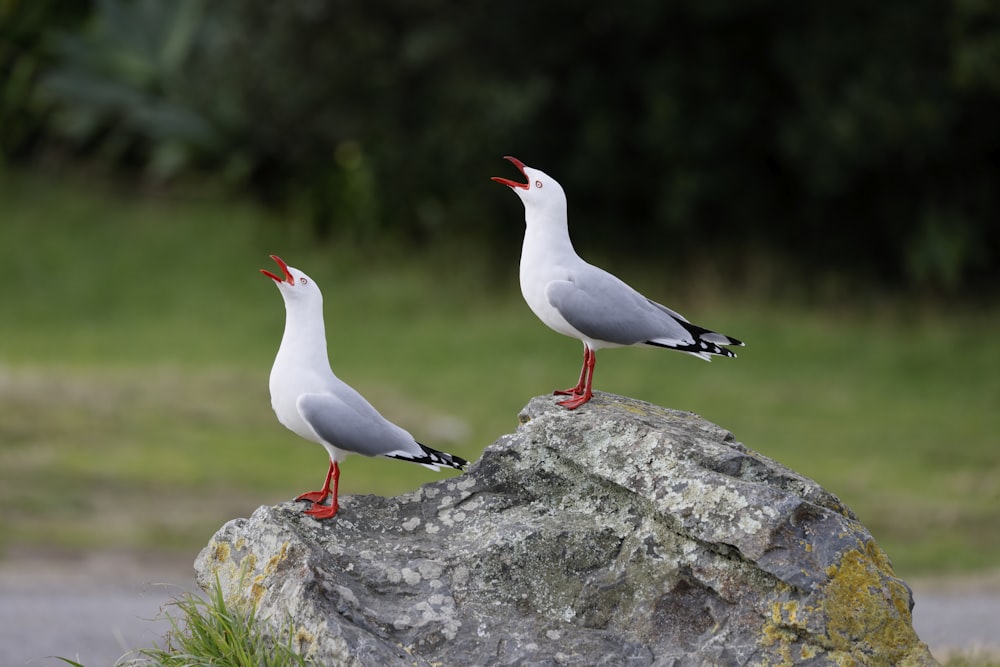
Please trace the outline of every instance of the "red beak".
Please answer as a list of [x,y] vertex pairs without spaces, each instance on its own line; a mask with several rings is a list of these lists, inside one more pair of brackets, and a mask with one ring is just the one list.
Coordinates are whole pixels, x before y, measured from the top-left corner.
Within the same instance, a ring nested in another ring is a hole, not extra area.
[[[513,188],[529,189],[531,183],[521,183],[499,177],[493,177],[490,179],[507,186]],[[514,157],[510,156],[504,156],[504,158],[516,166],[522,175],[527,179],[527,175],[525,172],[525,166],[521,161]]]
[[281,269],[284,275],[283,279],[275,274],[267,270],[263,269],[260,270],[263,274],[269,277],[278,283],[285,282],[294,285],[294,279],[290,272],[286,263],[279,257],[275,255],[269,255],[278,265]]

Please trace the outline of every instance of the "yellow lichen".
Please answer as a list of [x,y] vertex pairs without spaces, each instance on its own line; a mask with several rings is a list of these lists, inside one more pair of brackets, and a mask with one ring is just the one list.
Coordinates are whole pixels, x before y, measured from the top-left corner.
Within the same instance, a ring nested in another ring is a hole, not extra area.
[[287,540],[281,547],[278,553],[271,557],[268,561],[263,570],[264,574],[269,575],[273,574],[276,570],[278,564],[287,558],[287,552],[288,544]]
[[826,569],[829,581],[823,588],[823,609],[827,622],[827,635],[835,648],[850,654],[882,655],[892,664],[901,664],[909,655],[918,658],[923,654],[932,659],[913,629],[908,603],[909,597],[904,585],[894,577],[886,556],[873,541],[865,545],[864,551],[857,549],[846,552],[838,563]]
[[[799,638],[794,629],[798,622],[800,611],[808,612],[808,609],[802,610],[798,601],[781,598],[776,600],[771,606],[771,614],[761,629],[761,635],[760,642],[761,646],[768,648],[776,647],[771,656],[772,662],[765,663],[774,667],[790,667],[796,664],[791,652],[791,647]],[[787,594],[791,589],[785,585],[783,593]]]
[[229,559],[231,553],[229,544],[224,542],[215,542],[212,551],[212,559],[220,563]]
[[241,559],[240,564],[240,569],[244,572],[249,573],[255,570],[257,561],[256,554],[250,553],[245,555],[243,559]]
[[769,667],[792,667],[797,663],[792,659],[791,647],[797,638],[794,632],[773,622],[766,622],[761,632],[760,645],[766,648],[778,647],[769,655],[769,660],[765,663]]
[[618,402],[616,406],[626,411],[641,417],[650,417],[649,411],[642,408],[641,404]]
[[799,602],[795,600],[785,600],[787,601],[777,602],[772,606],[772,621],[784,625],[789,625],[794,626],[798,625]]
[[[266,582],[269,577],[274,574],[279,563],[287,558],[288,541],[286,541],[275,555],[270,558],[260,572],[254,577],[250,588],[249,597],[255,607],[259,606],[260,602],[267,590]],[[256,571],[257,559],[255,554],[250,553],[245,556],[241,563],[241,570],[248,574]]]
[[295,632],[293,641],[295,646],[301,651],[303,646],[312,646],[316,639],[315,635],[302,626],[298,626]]
[[811,659],[815,657],[820,653],[820,649],[812,645],[805,644],[801,647],[800,654],[800,660],[806,660]]
[[790,645],[800,639],[795,630],[816,614],[821,614],[826,624],[827,640],[801,646],[799,662],[823,654],[836,665],[851,666],[870,663],[873,655],[886,664],[899,665],[934,665],[933,657],[914,632],[909,607],[909,594],[904,584],[894,577],[888,558],[874,542],[868,542],[863,547],[845,553],[837,564],[826,569],[829,579],[817,596],[814,605],[781,596],[771,604],[770,615],[761,630],[761,645],[773,649],[772,659],[783,665],[798,664],[789,655]]
[[767,622],[762,629],[762,633],[761,646],[770,647],[780,643],[786,644],[795,641],[796,637],[795,633],[788,629],[781,626],[774,622]]

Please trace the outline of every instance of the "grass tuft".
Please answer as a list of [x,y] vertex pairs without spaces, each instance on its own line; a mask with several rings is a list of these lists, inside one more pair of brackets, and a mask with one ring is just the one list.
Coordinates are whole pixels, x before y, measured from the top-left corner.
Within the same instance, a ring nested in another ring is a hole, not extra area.
[[[294,650],[294,626],[289,622],[287,637],[278,642],[264,634],[254,608],[244,608],[228,604],[217,581],[206,597],[188,592],[167,605],[176,609],[179,614],[164,613],[171,627],[163,641],[163,645],[134,651],[120,658],[116,665],[120,667],[184,667],[218,665],[230,667],[307,667],[313,664]],[[74,667],[86,667],[78,663],[61,657],[57,658]]]

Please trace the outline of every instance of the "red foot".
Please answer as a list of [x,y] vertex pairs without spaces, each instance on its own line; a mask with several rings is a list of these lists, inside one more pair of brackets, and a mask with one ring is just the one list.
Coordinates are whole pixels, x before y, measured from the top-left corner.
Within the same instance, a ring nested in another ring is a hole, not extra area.
[[304,493],[295,498],[295,501],[309,501],[315,504],[320,504],[330,495],[330,491],[328,489],[324,491],[315,491]]
[[340,506],[335,502],[333,505],[327,506],[315,504],[309,509],[304,512],[307,515],[319,520],[335,517]]
[[[331,459],[330,464],[323,488],[319,491],[307,492],[297,497],[295,501],[304,500],[314,503],[309,509],[305,510],[305,514],[317,519],[331,518],[336,514],[339,508],[338,502],[339,468],[338,464]],[[332,494],[332,504],[328,506],[320,504]],[[334,484],[331,492],[331,480]]]
[[582,394],[577,394],[571,399],[563,401],[559,401],[558,404],[569,410],[573,410],[588,402],[592,397],[592,393],[588,391]]
[[592,396],[592,391],[591,387],[594,367],[596,363],[596,353],[584,343],[584,359],[579,381],[575,387],[564,390],[558,390],[553,393],[556,395],[567,395],[573,398],[557,403],[567,409],[572,410],[577,408],[590,400]]

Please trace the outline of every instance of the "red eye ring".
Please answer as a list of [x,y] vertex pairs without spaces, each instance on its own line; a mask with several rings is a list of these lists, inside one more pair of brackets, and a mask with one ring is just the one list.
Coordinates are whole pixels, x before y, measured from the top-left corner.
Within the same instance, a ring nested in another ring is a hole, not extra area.
[[536,180],[534,184],[536,188],[541,188],[543,187],[543,183],[539,180]]
[[304,285],[308,283],[308,280],[304,277],[300,277],[299,282],[300,280],[300,284]]

